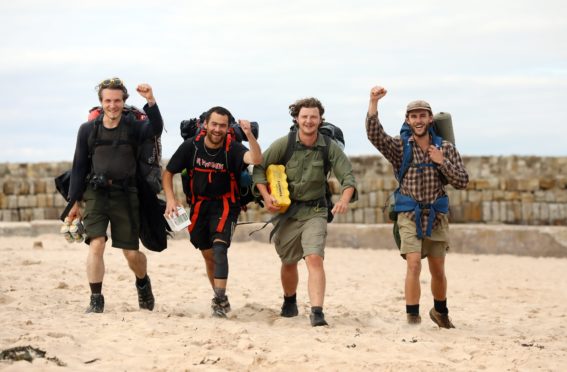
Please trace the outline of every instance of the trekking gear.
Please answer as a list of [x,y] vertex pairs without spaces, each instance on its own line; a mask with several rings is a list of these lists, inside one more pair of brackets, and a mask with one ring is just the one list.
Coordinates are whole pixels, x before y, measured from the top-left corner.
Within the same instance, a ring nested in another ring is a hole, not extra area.
[[[229,201],[234,204],[238,201],[238,187],[237,179],[233,171],[229,169],[228,153],[230,149],[232,141],[234,137],[232,133],[227,134],[224,146],[224,155],[226,168],[220,169],[212,169],[199,166],[196,161],[198,146],[205,146],[204,141],[207,130],[203,129],[193,140],[194,146],[194,153],[189,157],[193,159],[193,163],[187,169],[186,176],[182,178],[183,189],[186,195],[188,203],[193,207],[191,211],[191,223],[188,227],[189,232],[192,232],[196,224],[201,206],[203,201],[217,199],[223,200],[223,212],[220,220],[217,226],[216,232],[222,232],[225,224],[228,218],[230,206]],[[197,181],[212,183],[215,177],[221,177],[227,179],[229,183],[229,190],[224,194],[212,197],[196,194],[195,190],[198,184]],[[228,132],[232,132],[231,128]],[[219,151],[223,151],[222,147]]]
[[431,320],[441,328],[447,328],[445,329],[455,328],[451,320],[447,314],[440,313],[433,308],[432,307],[429,313]]
[[216,297],[214,297],[211,301],[211,306],[212,316],[216,318],[227,318],[226,312],[230,311],[230,304],[228,304],[228,298],[226,298],[226,300]]
[[266,171],[266,176],[270,189],[270,193],[276,200],[277,204],[280,208],[279,213],[282,214],[286,212],[291,203],[288,186],[286,173],[285,172],[285,165],[270,164]]
[[421,322],[421,317],[419,314],[407,313],[407,323],[413,325],[422,323]]
[[284,300],[284,302],[282,305],[281,309],[280,316],[285,317],[294,317],[298,315],[298,311],[297,302],[289,302]]
[[[345,145],[344,136],[341,129],[337,126],[328,122],[324,122],[319,129],[319,133],[322,134],[325,144],[321,149],[323,156],[324,165],[323,169],[325,177],[329,177],[332,166],[329,159],[329,152],[331,141],[333,141],[338,144],[341,149],[344,149]],[[288,138],[286,150],[283,158],[280,163],[286,165],[296,149],[296,134],[298,129],[297,125],[290,126],[290,131],[288,134]],[[327,222],[332,222],[334,216],[331,212],[334,206],[332,199],[332,194],[328,181],[325,184],[325,195],[324,200],[328,210],[327,217]]]
[[[319,199],[307,201],[292,201],[291,204],[283,214],[277,214],[268,221],[260,228],[249,233],[250,235],[265,228],[270,223],[275,223],[273,228],[270,233],[269,240],[271,242],[273,236],[284,222],[295,215],[301,206],[315,207],[325,205],[327,208],[327,222],[331,223],[334,217],[332,211],[334,204],[332,201],[332,193],[328,180],[325,184],[325,196]],[[344,138],[341,128],[330,123],[324,122],[319,129],[319,131],[326,145],[315,149],[322,151],[323,162],[324,162],[323,170],[325,178],[329,178],[332,166],[329,157],[329,152],[332,140],[342,149],[344,149]],[[283,158],[277,164],[287,165],[299,145],[296,141],[298,126],[294,124],[290,128],[288,135],[287,143]]]
[[136,284],[136,287],[138,296],[139,308],[142,309],[146,309],[152,312],[155,304],[154,296],[152,291],[151,282],[149,276],[147,276],[147,281],[145,285],[141,287]]
[[320,326],[327,326],[328,324],[325,319],[324,314],[321,308],[319,307],[317,308],[313,307],[310,316],[310,320],[311,324],[313,327]]
[[[194,137],[200,133],[204,129],[204,125],[206,112],[204,112],[197,118],[193,118],[186,120],[181,121],[180,126],[181,137],[185,140]],[[239,123],[231,116],[229,118],[229,128],[233,129],[236,141],[239,142],[248,141],[247,137],[240,127]],[[259,124],[256,122],[250,122],[251,131],[255,138],[258,139],[259,131]]]
[[[253,201],[263,206],[261,200],[253,194],[252,189],[253,182],[250,169],[247,168],[241,171],[238,176],[229,169],[228,170],[232,183],[232,177],[236,182],[237,195],[235,197],[240,204],[242,210],[247,210],[247,204]],[[203,112],[199,117],[181,121],[180,126],[180,135],[184,140],[188,140],[192,138],[197,141],[204,137],[206,133],[204,126],[204,120],[206,112]],[[224,150],[227,154],[233,141],[239,142],[248,141],[246,136],[234,118],[230,115],[229,120],[229,126]],[[192,178],[191,169],[186,169],[181,173],[183,190],[186,196],[187,203],[193,204],[193,199],[191,186]],[[259,124],[256,122],[251,122],[251,131],[255,138],[258,139],[259,131]],[[192,169],[194,166],[196,151],[189,157],[193,159]],[[225,157],[227,166],[228,167],[228,158]]]
[[[155,193],[160,193],[162,189],[162,176],[161,157],[162,153],[161,136],[154,136],[145,140],[145,141],[138,145],[137,142],[132,140],[132,137],[129,132],[129,140],[127,143],[133,146],[137,161],[137,170],[150,186]],[[123,114],[127,120],[124,121],[129,123],[133,119],[140,121],[147,121],[147,115],[141,110],[134,106],[126,105],[124,107]],[[88,121],[94,120],[102,114],[103,110],[99,105],[89,110]],[[94,149],[92,149],[91,139],[89,137],[89,152],[92,156]],[[94,143],[95,146],[107,143],[100,140]],[[97,133],[93,136],[96,140]],[[98,126],[94,128],[98,131]]]
[[[405,175],[410,167],[422,168],[427,167],[432,167],[437,168],[437,164],[433,163],[412,163],[413,153],[413,144],[409,140],[413,134],[408,123],[404,122],[400,130],[400,136],[403,148],[402,161],[399,170],[395,175],[398,182],[398,187],[394,192],[389,205],[389,217],[393,222],[393,236],[399,250],[401,247],[401,239],[397,222],[397,215],[401,212],[405,212],[414,211],[418,239],[423,239],[423,233],[421,223],[421,219],[422,211],[428,209],[430,212],[428,218],[428,223],[425,235],[431,236],[432,227],[437,212],[444,213],[448,213],[449,203],[447,195],[440,197],[433,203],[427,204],[419,203],[409,196],[403,195],[399,191]],[[451,116],[449,113],[442,112],[434,115],[434,121],[428,131],[434,146],[441,149],[443,139],[438,133],[443,132],[454,145],[454,137]],[[444,178],[443,174],[439,173],[440,177]]]
[[218,306],[223,309],[225,314],[229,313],[231,310],[231,306],[229,301],[228,296],[225,295],[223,298],[219,298],[215,296],[211,301],[211,308],[214,312],[214,309]]
[[90,302],[88,307],[85,312],[86,313],[102,313],[104,310],[104,296],[101,294],[91,294],[90,298]]

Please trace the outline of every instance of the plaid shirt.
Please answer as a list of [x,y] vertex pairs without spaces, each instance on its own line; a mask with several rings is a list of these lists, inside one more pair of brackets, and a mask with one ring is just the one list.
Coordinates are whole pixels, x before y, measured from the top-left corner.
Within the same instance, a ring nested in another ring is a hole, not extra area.
[[[444,185],[448,183],[457,189],[465,189],[468,184],[468,175],[458,151],[453,144],[447,141],[442,141],[442,147],[444,162],[436,167],[416,167],[410,166],[401,183],[400,188],[401,194],[411,197],[419,203],[432,203],[438,198],[446,194]],[[399,136],[393,137],[387,135],[379,121],[377,114],[366,117],[366,127],[368,139],[383,155],[393,166],[395,174],[398,174],[402,162],[403,150],[402,140]],[[412,164],[421,163],[432,163],[428,153],[413,143],[413,151]],[[427,226],[428,210],[424,210],[422,217],[422,227],[425,232]],[[415,218],[415,212],[404,212],[411,220]],[[432,227],[437,227],[441,217],[439,213]],[[411,136],[409,142],[415,142]]]

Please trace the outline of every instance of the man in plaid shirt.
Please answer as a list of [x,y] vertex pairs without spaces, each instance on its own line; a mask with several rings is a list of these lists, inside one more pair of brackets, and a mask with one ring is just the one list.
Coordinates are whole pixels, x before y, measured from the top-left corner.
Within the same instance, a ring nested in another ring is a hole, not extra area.
[[[431,276],[431,288],[434,300],[434,306],[430,311],[430,317],[441,328],[455,328],[448,315],[447,302],[447,281],[444,268],[446,251],[449,247],[449,231],[447,214],[448,208],[448,200],[444,185],[449,184],[458,189],[467,188],[468,176],[460,156],[454,145],[447,141],[442,141],[441,146],[434,146],[433,135],[429,129],[433,122],[433,114],[430,106],[426,101],[411,101],[406,108],[406,122],[412,131],[407,144],[412,146],[412,162],[400,183],[399,193],[396,204],[397,209],[402,202],[404,212],[399,213],[397,221],[401,240],[400,252],[407,262],[407,269],[405,283],[405,293],[407,320],[409,324],[418,324],[422,321],[419,312],[421,259],[427,257]],[[386,134],[378,119],[378,101],[386,95],[387,91],[382,87],[376,86],[371,89],[369,106],[366,122],[367,137],[393,166],[395,174],[398,174],[402,164],[404,143],[400,137],[392,137]]]

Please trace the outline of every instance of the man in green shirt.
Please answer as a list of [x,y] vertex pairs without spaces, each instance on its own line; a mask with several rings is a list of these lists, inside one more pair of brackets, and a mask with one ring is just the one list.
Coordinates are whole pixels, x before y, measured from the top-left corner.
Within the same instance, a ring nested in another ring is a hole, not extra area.
[[281,311],[281,317],[292,317],[298,315],[296,296],[298,281],[298,262],[303,258],[306,263],[308,271],[308,290],[311,306],[310,319],[312,326],[322,326],[327,324],[322,310],[323,306],[326,282],[323,262],[325,243],[327,232],[327,205],[325,199],[325,185],[327,178],[324,169],[325,160],[323,148],[328,145],[328,159],[334,174],[341,184],[341,196],[332,209],[332,214],[347,213],[349,202],[356,200],[356,185],[350,161],[339,146],[333,141],[326,141],[318,131],[323,122],[324,109],[320,101],[314,98],[305,98],[297,101],[289,106],[290,114],[297,129],[296,133],[293,153],[287,164],[284,164],[286,151],[288,144],[288,135],[278,139],[265,151],[263,163],[254,167],[253,176],[254,182],[263,199],[266,209],[273,213],[280,210],[275,198],[269,194],[266,176],[266,170],[270,164],[280,164],[285,165],[288,185],[292,204],[275,225],[276,232],[274,238],[276,250],[282,262],[281,271],[281,278],[284,295],[284,301]]

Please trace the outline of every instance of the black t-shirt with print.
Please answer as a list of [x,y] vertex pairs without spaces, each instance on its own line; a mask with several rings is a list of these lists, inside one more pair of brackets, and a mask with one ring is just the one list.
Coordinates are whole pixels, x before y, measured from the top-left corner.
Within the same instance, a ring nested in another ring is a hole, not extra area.
[[225,145],[218,149],[214,149],[206,148],[203,140],[196,142],[193,137],[183,142],[172,156],[166,168],[170,172],[174,174],[182,172],[185,169],[199,168],[201,171],[194,170],[193,175],[193,193],[197,196],[203,196],[213,198],[218,197],[230,191],[230,181],[229,172],[233,172],[238,181],[241,171],[245,169],[246,165],[243,160],[243,156],[248,150],[242,143],[234,141],[231,144],[228,153],[225,150]]

